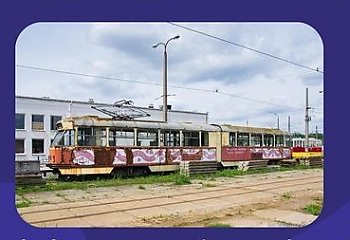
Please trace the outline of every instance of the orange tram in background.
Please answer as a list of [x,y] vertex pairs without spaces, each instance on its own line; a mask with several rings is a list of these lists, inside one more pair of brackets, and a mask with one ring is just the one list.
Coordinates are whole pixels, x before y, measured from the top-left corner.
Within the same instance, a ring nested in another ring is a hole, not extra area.
[[306,153],[304,148],[289,148],[291,137],[288,132],[277,129],[255,127],[212,124],[168,123],[153,121],[119,120],[111,118],[102,118],[94,116],[67,117],[57,123],[57,132],[49,151],[49,163],[46,165],[62,178],[73,176],[102,174],[121,177],[145,175],[152,172],[168,172],[178,170],[181,162],[188,161],[216,161],[219,168],[234,168],[243,169],[252,162],[261,162],[271,165],[279,164],[281,161],[294,158],[307,158],[311,156],[323,157],[322,148],[312,148]]

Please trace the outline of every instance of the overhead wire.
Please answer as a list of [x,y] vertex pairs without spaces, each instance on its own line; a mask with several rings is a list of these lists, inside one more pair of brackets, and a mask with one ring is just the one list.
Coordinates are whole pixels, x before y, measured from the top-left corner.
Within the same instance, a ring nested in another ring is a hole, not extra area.
[[[40,67],[30,66],[28,65],[16,64],[16,67],[40,71],[46,71],[54,73],[66,74],[76,76],[86,77],[90,77],[108,80],[117,81],[128,82],[140,84],[149,85],[161,86],[161,84],[160,83],[148,82],[138,81],[136,80],[124,79],[113,77],[108,77],[97,75],[88,74],[68,71],[53,69]],[[290,106],[273,103],[269,102],[241,96],[221,91],[217,89],[204,89],[191,87],[187,87],[174,85],[168,85],[168,87],[171,87],[181,89],[198,91],[207,92],[224,95],[249,101],[266,104],[293,109],[294,109],[298,111],[303,111],[303,109],[298,108]]]
[[[312,68],[308,66],[294,62],[290,60],[265,52],[243,45],[205,32],[192,28],[171,22],[167,22],[171,25],[190,31],[212,38],[223,42],[255,52],[287,63],[321,73],[324,71],[321,71],[317,68]],[[135,80],[101,76],[74,72],[59,70],[46,68],[30,66],[17,64],[16,66],[19,67],[31,69],[36,70],[40,70],[58,73],[73,75],[77,76],[98,78],[102,79],[119,81],[124,82],[131,82],[139,84],[152,85],[157,86],[161,86],[161,83],[147,82],[139,81]],[[205,89],[190,87],[186,87],[174,85],[167,85],[170,87],[181,89],[198,91],[209,92],[220,94],[249,101],[266,104],[297,109],[297,108],[289,106],[259,100],[240,96],[233,94],[220,91],[217,89],[214,90],[210,89]]]
[[171,22],[168,22],[168,24],[187,30],[193,32],[212,38],[229,44],[239,47],[258,53],[277,60],[291,64],[300,67],[321,73],[325,73],[317,68],[314,68],[298,63],[266,52],[250,47],[222,38],[199,30]]

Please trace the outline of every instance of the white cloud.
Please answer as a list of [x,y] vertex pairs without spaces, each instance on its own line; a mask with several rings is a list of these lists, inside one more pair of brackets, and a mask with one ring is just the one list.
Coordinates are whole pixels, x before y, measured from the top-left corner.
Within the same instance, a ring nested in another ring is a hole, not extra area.
[[[16,48],[16,63],[20,64],[114,78],[106,79],[70,75],[66,74],[17,68],[16,83],[16,95],[49,96],[53,98],[87,100],[92,97],[95,101],[112,103],[119,99],[133,99],[136,105],[146,106],[153,102],[155,106],[163,104],[161,99],[154,100],[162,95],[162,87],[153,85],[162,83],[162,64],[163,48],[152,49],[152,45],[166,40],[178,34],[181,38],[168,45],[168,74],[169,94],[177,94],[169,98],[169,104],[173,104],[173,109],[209,112],[211,122],[227,122],[243,124],[247,121],[252,125],[274,127],[276,122],[275,112],[285,119],[290,115],[296,131],[303,131],[305,88],[309,86],[310,98],[310,106],[319,109],[311,123],[323,129],[323,97],[318,91],[323,89],[323,75],[249,50],[165,23],[118,23],[70,24],[34,24],[23,32],[18,40]],[[320,38],[315,30],[304,24],[283,23],[278,24],[266,23],[181,23],[181,25],[193,28],[223,39],[275,55],[306,66],[323,70],[323,46]],[[187,88],[196,88],[212,90],[219,89],[218,93],[175,88],[171,85]],[[281,128],[286,129],[286,121],[281,121]],[[151,83],[150,85],[138,84],[134,81]],[[269,102],[275,104],[266,104],[261,102]]]

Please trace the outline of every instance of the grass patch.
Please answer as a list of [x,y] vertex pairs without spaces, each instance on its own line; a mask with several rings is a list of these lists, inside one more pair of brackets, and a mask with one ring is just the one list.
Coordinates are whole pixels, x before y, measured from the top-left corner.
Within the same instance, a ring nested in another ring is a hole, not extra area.
[[203,187],[208,187],[208,188],[212,187],[216,187],[218,185],[211,183],[203,183],[203,185],[202,183]]
[[304,211],[310,214],[317,216],[319,215],[322,209],[322,203],[312,203],[310,204],[309,204],[304,207]]
[[30,200],[24,199],[25,200],[16,203],[16,208],[21,208],[30,207],[32,203]]
[[66,196],[64,194],[60,193],[59,193],[54,194],[58,197],[60,197],[64,198]]
[[292,194],[288,192],[289,193],[285,193],[280,197],[284,200],[289,200],[293,198]]
[[142,190],[145,190],[146,189],[145,186],[141,185],[139,185],[138,188]]
[[268,173],[277,172],[283,172],[297,170],[302,170],[311,169],[310,167],[301,165],[296,165],[298,166],[286,167],[273,167],[261,169],[252,170],[244,171],[239,170],[235,169],[226,169],[219,171],[213,175],[214,178],[219,177],[235,177],[247,175],[258,174]]
[[16,208],[22,208],[29,207],[31,204],[26,201],[24,201],[16,203]]
[[141,185],[149,184],[172,183],[177,185],[190,184],[191,182],[189,177],[183,176],[176,172],[176,173],[161,175],[152,175],[143,177],[125,178],[104,178],[89,180],[77,180],[67,181],[49,180],[44,184],[38,185],[16,186],[16,194],[22,196],[26,193],[31,192],[36,192],[55,191],[72,189],[88,191],[88,189],[92,188],[105,187],[112,187],[126,185]]
[[190,177],[185,175],[180,175],[179,173],[175,179],[174,184],[177,185],[182,185],[191,184],[191,179]]
[[207,227],[214,228],[228,228],[232,227],[228,224],[222,223],[215,223],[207,225]]

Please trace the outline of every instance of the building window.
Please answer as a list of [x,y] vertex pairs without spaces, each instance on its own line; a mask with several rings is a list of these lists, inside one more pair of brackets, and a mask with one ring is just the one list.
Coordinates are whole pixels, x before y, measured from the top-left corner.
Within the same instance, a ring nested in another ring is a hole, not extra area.
[[56,123],[62,119],[62,116],[50,116],[50,130],[55,130],[57,129],[56,124]]
[[23,143],[25,143],[24,139],[16,139],[16,154],[23,154],[25,153],[25,149],[24,148],[25,144]]
[[32,153],[35,154],[39,154],[44,153],[44,139],[32,139]]
[[44,115],[32,115],[32,130],[35,131],[39,131],[44,130]]
[[16,129],[25,129],[25,114],[20,114],[16,113]]

